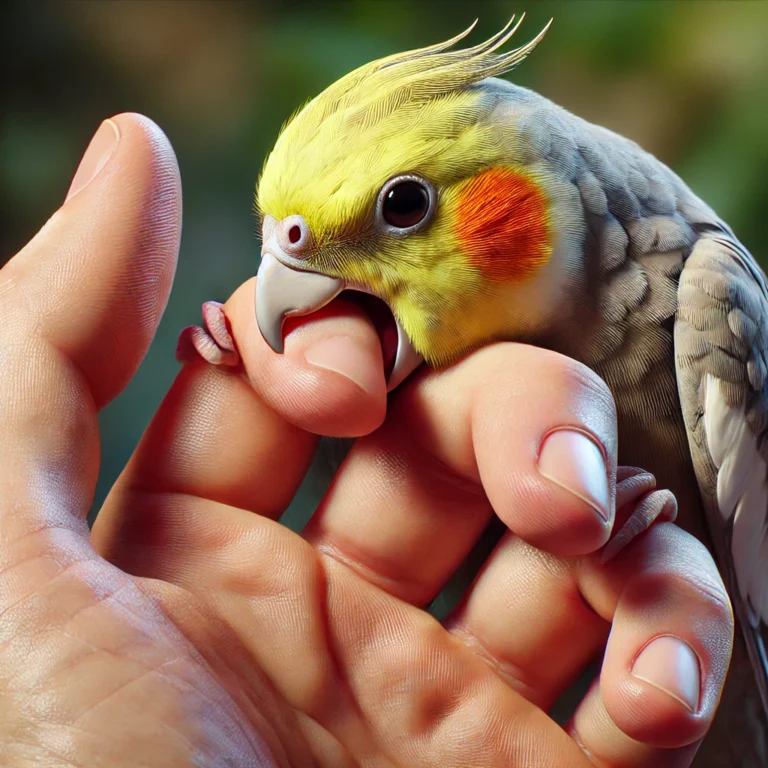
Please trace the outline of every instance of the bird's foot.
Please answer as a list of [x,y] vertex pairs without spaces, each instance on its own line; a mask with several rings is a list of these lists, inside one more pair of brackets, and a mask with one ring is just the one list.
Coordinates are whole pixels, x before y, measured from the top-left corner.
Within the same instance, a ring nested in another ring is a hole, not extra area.
[[177,359],[182,363],[197,361],[201,358],[214,365],[235,366],[239,363],[240,358],[228,326],[226,317],[219,302],[209,301],[202,305],[203,327],[197,326],[190,326],[182,330],[177,343],[176,354]]
[[677,515],[677,504],[675,496],[668,490],[656,490],[656,481],[652,474],[635,468],[620,467],[617,474],[616,503],[616,525],[620,526],[605,547],[601,557],[601,563],[605,564],[612,559],[635,538],[649,528],[658,520],[673,522]]

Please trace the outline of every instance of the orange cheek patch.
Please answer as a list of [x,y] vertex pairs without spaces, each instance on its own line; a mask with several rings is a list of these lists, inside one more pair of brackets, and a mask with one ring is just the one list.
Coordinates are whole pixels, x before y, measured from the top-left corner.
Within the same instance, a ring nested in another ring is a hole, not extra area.
[[464,185],[458,197],[456,234],[463,249],[472,265],[481,270],[492,280],[505,281],[521,280],[546,263],[551,253],[546,201],[541,188],[530,178],[507,168],[492,168],[479,174]]

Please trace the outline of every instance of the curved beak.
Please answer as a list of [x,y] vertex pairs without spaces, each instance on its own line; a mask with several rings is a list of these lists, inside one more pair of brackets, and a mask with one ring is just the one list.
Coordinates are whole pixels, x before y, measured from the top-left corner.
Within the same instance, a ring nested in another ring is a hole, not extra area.
[[[278,355],[284,352],[282,328],[285,317],[309,315],[327,305],[345,289],[360,290],[354,286],[348,286],[343,280],[312,271],[285,253],[273,237],[262,247],[262,259],[257,275],[256,298],[256,317],[259,330],[267,343]],[[395,316],[398,344],[393,366],[387,382],[387,390],[391,391],[406,379],[422,362],[423,358],[413,347],[405,331]]]

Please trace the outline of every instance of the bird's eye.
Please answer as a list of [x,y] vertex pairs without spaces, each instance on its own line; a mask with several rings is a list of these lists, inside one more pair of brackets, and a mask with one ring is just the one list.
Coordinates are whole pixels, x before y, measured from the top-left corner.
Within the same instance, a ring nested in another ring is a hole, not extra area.
[[391,186],[383,195],[381,212],[384,219],[389,225],[398,229],[406,229],[414,226],[422,221],[430,210],[430,196],[424,185],[414,180],[402,180]]

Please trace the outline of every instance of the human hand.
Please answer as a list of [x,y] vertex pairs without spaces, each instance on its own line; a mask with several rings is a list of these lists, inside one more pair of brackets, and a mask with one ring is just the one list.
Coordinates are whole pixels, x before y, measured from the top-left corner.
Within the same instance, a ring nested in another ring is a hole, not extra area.
[[[367,318],[353,305],[339,301],[311,321],[296,321],[281,358],[267,349],[254,324],[251,280],[225,306],[244,367],[218,368],[195,362],[184,367],[100,513],[92,537],[85,522],[98,470],[98,411],[127,384],[151,341],[171,285],[179,241],[180,193],[176,161],[165,137],[145,118],[123,114],[100,128],[64,206],[0,273],[0,432],[0,752],[5,766],[48,765],[427,766],[685,766],[708,728],[722,687],[731,647],[732,621],[725,589],[705,548],[670,523],[657,523],[604,566],[593,552],[607,541],[614,515],[625,519],[652,482],[639,474],[615,486],[615,416],[609,395],[596,377],[566,358],[519,345],[495,345],[441,374],[422,374],[398,392],[384,421],[386,405],[379,342]],[[307,530],[297,535],[277,522],[307,469],[319,433],[367,436],[359,440]],[[492,513],[492,506],[510,528],[460,609],[442,626],[424,610],[475,542]],[[549,705],[604,643],[610,629],[603,672],[564,732],[545,713]],[[569,426],[594,436],[552,443],[558,451],[580,447],[585,473],[558,479],[540,444],[553,428]],[[581,477],[589,504],[562,488]],[[606,483],[594,480],[604,455]],[[98,172],[97,154],[112,151]],[[630,671],[639,654],[640,677]]]

